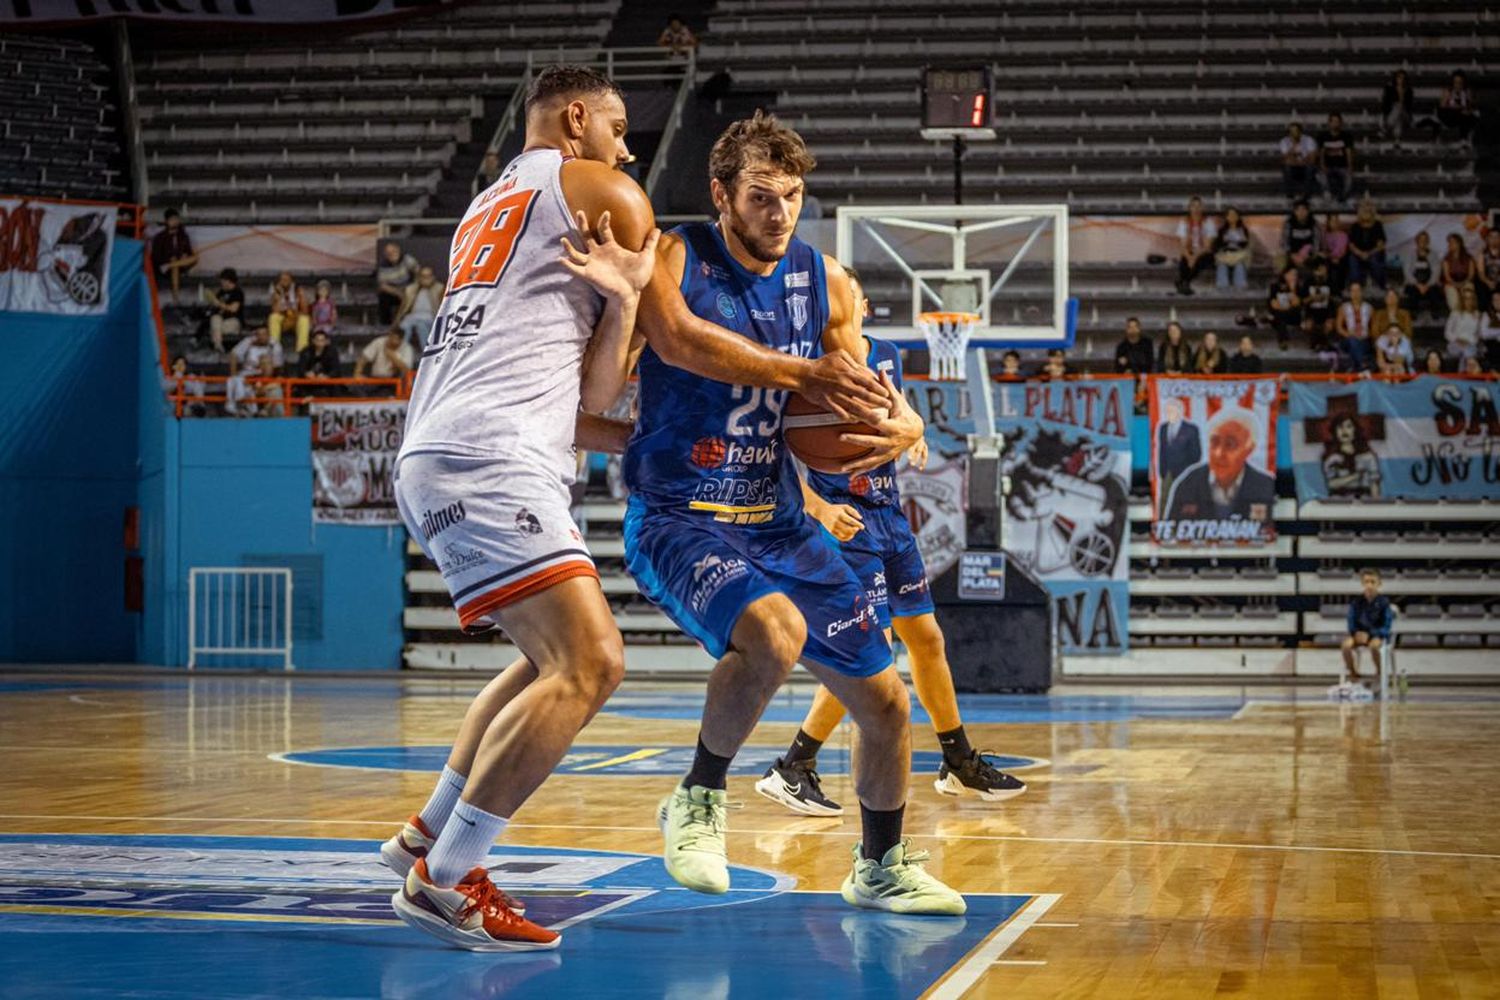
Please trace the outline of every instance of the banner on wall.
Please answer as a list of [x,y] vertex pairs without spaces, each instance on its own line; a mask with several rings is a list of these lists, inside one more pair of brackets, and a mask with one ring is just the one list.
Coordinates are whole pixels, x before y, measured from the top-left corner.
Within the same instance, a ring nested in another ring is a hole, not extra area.
[[0,198],[0,311],[29,312],[76,316],[107,314],[109,301],[107,277],[118,212],[114,206],[91,205],[32,199]]
[[1154,376],[1150,379],[1151,481],[1153,504],[1153,536],[1159,544],[1267,544],[1275,540],[1275,439],[1279,384],[1277,378],[1181,378]]
[[1407,382],[1289,383],[1288,392],[1294,474],[1299,500],[1398,498],[1420,500],[1459,499],[1500,499],[1500,382],[1423,375]]
[[[1090,654],[1121,653],[1128,649],[1129,425],[1133,384],[1130,380],[1110,379],[1093,381],[1007,383],[993,386],[997,430],[1004,436],[1002,471],[1011,481],[1003,521],[1003,549],[1042,581],[1053,598],[1063,652]],[[966,480],[957,470],[967,469],[967,436],[976,428],[967,385],[908,381],[906,395],[927,423],[932,459],[925,474],[907,468],[898,479],[902,497],[925,557],[931,552],[941,561],[928,560],[929,575],[937,576],[955,563],[964,548]]]
[[343,22],[418,12],[425,8],[432,11],[451,5],[456,0],[232,0],[172,3],[152,0],[0,0],[0,23],[24,24],[94,20],[121,16],[156,21],[192,22],[289,23]]
[[357,403],[322,403],[311,404],[313,470],[314,474],[313,518],[316,523],[375,525],[395,525],[401,523],[394,496],[392,473],[402,441],[406,410],[405,402]]

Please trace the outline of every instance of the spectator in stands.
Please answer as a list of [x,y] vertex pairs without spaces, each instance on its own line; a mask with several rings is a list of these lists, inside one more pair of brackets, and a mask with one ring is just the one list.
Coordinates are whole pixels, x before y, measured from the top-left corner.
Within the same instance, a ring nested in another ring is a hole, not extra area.
[[1477,354],[1481,318],[1476,288],[1471,284],[1462,288],[1458,307],[1449,314],[1445,327],[1444,336],[1447,343],[1447,353],[1459,361]]
[[1411,373],[1414,363],[1414,355],[1410,339],[1400,325],[1391,322],[1376,342],[1375,349],[1376,370],[1383,375],[1402,375]]
[[342,377],[342,363],[336,348],[333,344],[327,330],[315,329],[312,334],[309,347],[301,353],[299,368],[301,377],[317,379],[334,379]]
[[670,50],[673,55],[685,55],[696,48],[698,44],[696,36],[677,13],[671,13],[668,18],[667,23],[658,38],[657,45]]
[[1131,316],[1126,321],[1124,338],[1117,346],[1115,354],[1116,368],[1118,372],[1142,376],[1153,372],[1153,345],[1151,339],[1143,335],[1139,318]]
[[1486,374],[1490,371],[1480,359],[1480,356],[1476,354],[1465,358],[1459,370],[1461,374],[1472,376],[1481,376]]
[[1267,303],[1271,324],[1277,335],[1279,346],[1284,350],[1288,348],[1292,332],[1304,328],[1304,298],[1306,291],[1300,279],[1298,269],[1293,266],[1286,268],[1277,283],[1272,286]]
[[421,266],[414,256],[404,252],[396,241],[386,241],[381,248],[381,258],[376,272],[378,285],[377,299],[379,321],[383,326],[393,323],[405,300],[407,289],[415,280]]
[[411,345],[406,340],[400,328],[393,326],[383,335],[371,341],[360,354],[356,362],[355,378],[396,378],[404,376],[413,369],[415,356]]
[[207,415],[207,405],[203,400],[206,394],[206,386],[202,381],[190,378],[187,358],[181,354],[172,359],[170,374],[162,378],[166,393],[185,396],[180,414],[192,417],[202,417]]
[[318,280],[315,290],[315,297],[310,309],[311,326],[313,333],[322,332],[331,337],[337,325],[338,319],[337,305],[332,296],[332,285],[327,279]]
[[1060,348],[1053,348],[1048,350],[1041,376],[1044,380],[1062,379],[1069,374],[1064,350]]
[[269,327],[261,326],[237,343],[229,355],[230,377],[226,386],[226,411],[233,416],[255,416],[259,410],[257,404],[244,401],[257,396],[268,397],[279,394],[280,387],[261,384],[251,385],[247,378],[274,378],[282,368],[284,356],[281,344],[271,338]]
[[1322,174],[1323,187],[1328,197],[1341,203],[1346,201],[1351,191],[1350,179],[1355,169],[1355,155],[1353,139],[1343,131],[1342,115],[1336,112],[1328,116],[1326,130],[1319,140],[1319,167]]
[[1342,652],[1347,678],[1350,683],[1361,681],[1358,666],[1358,650],[1363,647],[1370,652],[1373,667],[1378,675],[1378,657],[1384,644],[1389,643],[1394,620],[1394,610],[1389,599],[1380,593],[1381,577],[1377,569],[1369,568],[1360,573],[1361,593],[1351,601],[1347,615],[1347,636],[1342,643]]
[[1383,330],[1393,325],[1398,326],[1408,340],[1413,336],[1413,327],[1411,314],[1400,305],[1400,297],[1394,289],[1388,289],[1384,297],[1384,304],[1372,320],[1372,329]]
[[1479,260],[1477,279],[1480,287],[1482,301],[1488,301],[1495,292],[1500,291],[1500,229],[1491,229],[1486,234],[1485,245]]
[[1400,149],[1403,135],[1412,122],[1412,95],[1407,72],[1402,69],[1397,69],[1383,89],[1381,101],[1381,135],[1393,139],[1395,149]]
[[433,268],[424,266],[418,272],[417,281],[407,287],[406,294],[397,318],[400,329],[419,350],[424,347],[444,294],[445,287],[437,282]]
[[1481,317],[1479,330],[1480,346],[1485,359],[1485,366],[1491,370],[1500,370],[1500,289],[1491,294],[1488,308]]
[[1202,445],[1200,429],[1196,424],[1185,420],[1185,407],[1181,398],[1169,397],[1164,401],[1163,412],[1165,419],[1157,428],[1157,450],[1156,457],[1160,496],[1164,497],[1170,494],[1172,484],[1188,469],[1200,462],[1202,458]]
[[494,184],[499,178],[503,170],[498,151],[494,150],[487,150],[483,157],[480,171],[480,175],[486,188]]
[[1321,466],[1330,496],[1342,499],[1365,498],[1379,498],[1381,478],[1378,461],[1358,420],[1354,416],[1344,415],[1333,425],[1324,441],[1324,450]]
[[1002,357],[1002,370],[1000,374],[1007,378],[1021,378],[1023,374],[1021,367],[1021,359],[1018,352],[1012,349],[1006,351]]
[[1460,233],[1454,232],[1447,237],[1447,251],[1442,262],[1442,283],[1447,306],[1450,312],[1458,307],[1462,291],[1466,288],[1472,288],[1477,278],[1478,266],[1470,254]]
[[1311,277],[1304,287],[1302,328],[1308,333],[1311,346],[1316,350],[1322,350],[1330,343],[1334,332],[1336,305],[1334,289],[1327,262],[1320,258],[1315,265]]
[[1424,374],[1435,375],[1443,374],[1444,370],[1444,362],[1442,353],[1435,349],[1429,349],[1424,356],[1423,367]]
[[1377,216],[1373,200],[1367,195],[1360,200],[1356,219],[1349,231],[1349,280],[1384,289],[1386,284],[1386,234],[1383,224]]
[[1450,82],[1442,91],[1437,110],[1438,121],[1445,127],[1455,129],[1458,133],[1460,143],[1469,146],[1477,117],[1472,91],[1468,88],[1466,74],[1459,69],[1452,74]]
[[1250,236],[1237,208],[1229,207],[1225,212],[1223,222],[1218,228],[1214,251],[1214,258],[1216,266],[1216,286],[1221,289],[1230,287],[1232,281],[1234,287],[1241,289],[1248,287],[1247,269],[1251,257]]
[[159,289],[164,282],[170,282],[172,303],[180,305],[180,289],[182,276],[190,271],[198,262],[199,258],[194,250],[186,229],[182,226],[179,212],[174,208],[168,208],[164,214],[164,228],[152,238],[150,256]]
[[1349,278],[1349,252],[1350,240],[1349,233],[1343,228],[1340,216],[1336,213],[1327,213],[1323,232],[1321,257],[1328,262],[1330,284],[1335,294],[1341,294]]
[[1441,264],[1432,254],[1430,236],[1424,229],[1415,236],[1415,249],[1410,259],[1405,262],[1405,287],[1406,307],[1413,318],[1424,308],[1433,319],[1441,318],[1445,311],[1446,299],[1443,292],[1442,271]]
[[299,353],[306,348],[311,327],[310,307],[303,289],[297,284],[289,271],[282,271],[269,289],[270,309],[268,324],[271,338],[278,343],[282,342],[283,330],[290,329],[296,333],[291,349],[295,353]]
[[1193,369],[1197,374],[1206,375],[1222,374],[1226,371],[1227,355],[1220,345],[1215,331],[1207,331],[1194,355]]
[[1195,195],[1189,202],[1187,215],[1179,221],[1176,232],[1179,243],[1179,256],[1176,288],[1179,294],[1192,295],[1191,280],[1213,264],[1212,252],[1218,230],[1213,219],[1205,216],[1201,199]]
[[1349,297],[1337,310],[1336,329],[1339,339],[1339,349],[1347,356],[1354,371],[1369,371],[1373,363],[1372,354],[1371,323],[1374,312],[1370,304],[1363,299],[1363,288],[1359,282],[1351,282],[1348,288]]
[[1264,364],[1262,358],[1255,353],[1253,341],[1249,335],[1245,335],[1240,338],[1237,352],[1228,358],[1226,370],[1228,374],[1252,375],[1264,373]]
[[1304,134],[1302,123],[1294,121],[1289,124],[1287,134],[1279,141],[1278,148],[1281,160],[1284,192],[1289,199],[1302,199],[1310,197],[1315,193],[1316,183],[1315,170],[1318,152],[1318,143],[1311,136]]
[[236,335],[240,332],[243,317],[245,297],[238,284],[237,273],[233,268],[224,268],[219,274],[219,292],[209,294],[209,298],[214,307],[210,320],[210,335],[215,350],[221,354],[225,353],[224,337]]
[[1192,371],[1194,358],[1192,345],[1187,341],[1180,323],[1174,320],[1168,323],[1165,336],[1159,348],[1156,363],[1156,371],[1163,374],[1174,375],[1186,374]]
[[1276,260],[1275,265],[1279,273],[1291,266],[1302,268],[1309,266],[1309,259],[1316,254],[1321,243],[1321,232],[1311,212],[1307,199],[1299,199],[1284,222],[1282,229],[1281,251]]

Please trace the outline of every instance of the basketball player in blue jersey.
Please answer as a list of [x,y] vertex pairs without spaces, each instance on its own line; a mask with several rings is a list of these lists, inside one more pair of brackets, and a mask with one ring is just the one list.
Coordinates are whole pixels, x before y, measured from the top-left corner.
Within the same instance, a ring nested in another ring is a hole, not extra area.
[[[624,524],[627,567],[645,594],[718,659],[709,681],[694,762],[688,774],[658,808],[667,870],[678,883],[700,892],[723,893],[730,887],[725,848],[727,772],[734,757],[796,662],[802,662],[847,707],[859,730],[855,782],[864,833],[841,891],[851,905],[906,913],[957,914],[965,911],[964,898],[924,870],[925,853],[911,851],[901,832],[910,766],[909,703],[873,606],[830,535],[805,516],[800,483],[782,437],[781,413],[788,394],[717,381],[671,367],[648,345],[640,359],[640,416],[625,455],[624,472],[632,492]],[[662,239],[664,264],[678,280],[690,310],[767,347],[798,357],[858,349],[853,296],[843,267],[793,236],[802,202],[804,177],[815,163],[799,136],[766,114],[732,124],[713,146],[709,166],[718,222],[683,225]],[[890,412],[872,434],[845,437],[874,451],[846,471],[858,473],[891,461],[921,439],[922,423],[887,378]]]
[[[940,793],[957,796],[969,791],[993,802],[1024,793],[1025,783],[996,769],[970,746],[959,713],[942,633],[937,622],[926,570],[911,527],[901,508],[894,461],[855,476],[807,471],[803,492],[807,512],[840,541],[843,557],[860,579],[889,642],[892,627],[911,653],[913,683],[936,731],[944,758],[934,785]],[[787,753],[772,765],[755,787],[759,793],[799,813],[822,816],[841,815],[843,807],[823,794],[816,768],[816,754],[840,722],[845,710],[827,688],[820,686],[808,713]],[[863,337],[869,366],[902,387],[900,349],[890,342]],[[855,303],[856,329],[861,328],[869,307],[856,272],[846,267]],[[926,443],[919,439],[907,456],[919,468],[926,465]]]

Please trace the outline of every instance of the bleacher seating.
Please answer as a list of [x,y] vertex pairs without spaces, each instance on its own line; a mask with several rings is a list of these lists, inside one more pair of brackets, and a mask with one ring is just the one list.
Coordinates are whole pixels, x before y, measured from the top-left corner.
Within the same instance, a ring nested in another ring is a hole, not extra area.
[[0,193],[32,196],[124,201],[127,196],[115,106],[110,98],[109,70],[92,47],[78,40],[16,34],[0,36]]
[[475,132],[494,116],[522,78],[528,49],[554,47],[588,51],[606,35],[620,0],[509,2],[487,0],[448,8],[393,27],[288,43],[285,35],[205,49],[201,43],[142,43],[135,62],[152,203],[182,207],[190,222],[362,222],[424,215],[460,144],[489,137]]

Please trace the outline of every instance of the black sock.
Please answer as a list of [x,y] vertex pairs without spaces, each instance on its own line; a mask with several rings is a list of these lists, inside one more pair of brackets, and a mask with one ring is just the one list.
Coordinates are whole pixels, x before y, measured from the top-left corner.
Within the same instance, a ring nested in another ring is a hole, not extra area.
[[962,724],[949,731],[937,733],[945,762],[951,767],[956,766],[969,758],[972,749]]
[[726,788],[727,773],[733,758],[715,755],[705,747],[700,736],[698,740],[694,759],[691,769],[682,782],[682,787],[702,786],[711,789],[722,790]]
[[788,765],[800,761],[815,762],[817,754],[824,742],[813,738],[800,728],[783,759],[783,763]]
[[863,835],[862,850],[864,858],[880,861],[888,850],[901,841],[905,805],[893,810],[884,811],[871,809],[860,803]]

